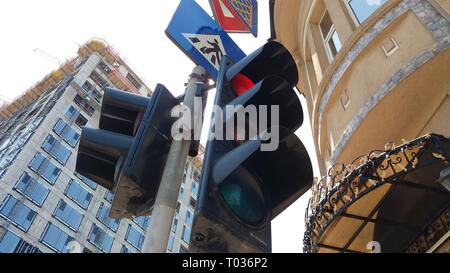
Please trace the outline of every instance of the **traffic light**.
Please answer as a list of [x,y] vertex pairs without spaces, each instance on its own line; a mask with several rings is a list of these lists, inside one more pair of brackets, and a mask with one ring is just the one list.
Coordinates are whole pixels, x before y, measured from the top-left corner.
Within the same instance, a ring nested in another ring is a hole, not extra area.
[[113,218],[127,218],[149,214],[155,199],[172,139],[171,130],[173,119],[170,114],[172,108],[179,103],[163,85],[158,84],[151,98],[137,95],[127,92],[105,87],[98,129],[84,127],[81,134],[81,138],[77,156],[76,171],[86,177],[114,192],[114,197],[109,215]]
[[[199,196],[192,228],[192,235],[189,252],[271,252],[271,221],[307,191],[311,187],[313,178],[311,163],[307,152],[302,143],[294,133],[303,124],[303,113],[301,104],[293,88],[298,83],[298,75],[296,65],[290,53],[278,42],[269,42],[262,47],[235,64],[224,58],[219,72],[215,102],[222,110],[214,113],[209,134],[214,134],[215,138],[209,138],[205,152]],[[248,131],[241,135],[227,131],[231,128],[237,129],[239,111],[244,111],[250,106],[257,110],[258,122],[245,114],[245,127]],[[279,144],[275,149],[261,149],[270,140],[266,137],[269,132],[274,135],[278,133]],[[217,138],[218,131],[226,132],[231,138]],[[273,122],[266,125],[259,122],[261,117]],[[252,127],[257,129],[257,135],[249,133]],[[236,109],[230,113],[227,109]],[[270,108],[276,111],[266,111]]]

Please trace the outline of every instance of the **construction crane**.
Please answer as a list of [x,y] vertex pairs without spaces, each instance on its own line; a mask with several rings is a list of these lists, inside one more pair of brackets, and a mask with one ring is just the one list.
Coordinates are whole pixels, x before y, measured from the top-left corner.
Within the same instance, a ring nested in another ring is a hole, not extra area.
[[47,59],[48,60],[61,66],[63,63],[59,58],[55,57],[44,51],[39,48],[36,48],[32,51],[35,53]]

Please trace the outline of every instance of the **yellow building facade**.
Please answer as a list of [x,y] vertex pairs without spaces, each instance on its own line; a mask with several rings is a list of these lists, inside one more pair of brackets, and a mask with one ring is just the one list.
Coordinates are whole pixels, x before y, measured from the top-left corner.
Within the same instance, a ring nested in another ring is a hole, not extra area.
[[[348,0],[304,0],[292,1],[280,0],[275,2],[275,11],[274,15],[277,40],[287,47],[295,57],[299,68],[301,82],[299,87],[307,99],[315,141],[323,170],[337,162],[350,162],[356,157],[371,150],[382,148],[387,142],[394,141],[399,143],[431,132],[450,136],[450,76],[449,23],[450,1],[406,0],[377,1],[383,4],[360,24]],[[336,54],[325,41],[331,34],[325,31],[335,32],[340,43],[340,49]],[[353,0],[363,2],[367,0]]]
[[[287,47],[296,60],[300,80],[298,88],[306,97],[317,155],[322,174],[327,173],[332,176],[333,185],[317,185],[325,182],[317,182],[313,194],[311,209],[315,210],[323,197],[315,197],[319,188],[327,188],[324,194],[329,199],[337,179],[334,167],[339,162],[350,163],[360,156],[379,149],[378,157],[384,152],[383,156],[395,158],[395,153],[407,149],[420,149],[433,146],[424,142],[442,141],[446,144],[450,135],[450,0],[276,0],[272,8],[275,39]],[[354,241],[364,237],[364,232],[373,237],[374,231],[365,230],[380,212],[375,210],[345,218],[341,215],[335,215],[337,210],[346,207],[344,213],[354,205],[362,205],[359,194],[363,186],[356,186],[351,196],[344,198],[341,205],[334,204],[329,223],[318,231],[310,230],[307,251],[330,252],[364,251],[369,240],[362,240],[360,246],[351,247]],[[392,191],[392,185],[380,184],[370,194],[380,196],[365,196],[367,204],[376,206],[388,191]],[[355,168],[375,158],[369,156],[351,168],[344,165],[338,173],[342,176],[337,182],[343,182],[345,175],[351,175]],[[328,229],[333,228],[342,233],[361,222],[365,224],[355,229],[344,242],[338,243],[341,238]],[[443,153],[441,165],[432,179],[437,179],[442,170],[448,169],[448,158],[445,149],[434,154]],[[442,202],[427,213],[436,213],[448,205],[448,194],[441,190]],[[411,235],[410,241],[435,217],[417,223],[415,235]],[[389,246],[385,248],[392,252],[405,251],[410,242],[399,246]],[[403,146],[395,150],[396,146],[430,134],[435,134],[411,145]],[[409,167],[405,165],[404,170],[413,171],[418,157],[409,162],[408,155],[400,157],[410,163]],[[327,237],[335,246],[319,247]],[[400,179],[398,175],[389,178],[395,180]],[[386,176],[379,179],[385,183]],[[409,196],[403,191],[403,198]],[[371,172],[378,171],[375,166]],[[448,234],[441,238],[448,238]]]

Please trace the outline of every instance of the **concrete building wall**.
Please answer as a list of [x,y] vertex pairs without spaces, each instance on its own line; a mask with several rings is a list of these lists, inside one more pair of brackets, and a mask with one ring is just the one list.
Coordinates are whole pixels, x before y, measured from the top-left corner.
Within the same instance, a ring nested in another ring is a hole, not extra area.
[[168,253],[172,253],[187,252],[191,236],[191,230],[193,217],[198,194],[199,184],[201,169],[192,164],[186,164],[181,187],[183,190],[180,189],[178,201],[179,205],[179,209],[177,208],[174,218],[177,222],[176,227],[173,223],[171,233],[169,238]]

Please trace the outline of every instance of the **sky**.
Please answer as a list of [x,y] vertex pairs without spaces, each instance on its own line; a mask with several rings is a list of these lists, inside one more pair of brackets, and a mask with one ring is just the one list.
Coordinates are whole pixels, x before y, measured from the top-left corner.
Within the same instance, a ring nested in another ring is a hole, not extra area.
[[[178,0],[161,0],[157,1],[141,0],[69,0],[62,1],[50,0],[16,0],[14,1],[0,1],[0,58],[2,62],[0,66],[0,97],[14,99],[53,70],[59,67],[59,63],[76,56],[78,47],[94,37],[104,39],[117,50],[122,58],[152,90],[159,83],[163,83],[176,97],[184,92],[184,85],[194,65],[166,36],[164,32],[179,2]],[[309,198],[308,192],[272,222],[272,242],[273,252],[293,253],[302,251],[305,207]],[[257,39],[250,34],[234,34],[230,35],[247,55],[264,44],[270,36],[268,0],[259,0],[259,26]],[[313,163],[315,176],[319,176],[307,112],[305,111],[304,124],[297,133],[307,148]],[[207,12],[212,15],[208,0],[196,0]],[[215,93],[209,95],[208,108],[210,110]],[[206,112],[204,124],[209,124],[209,116]],[[306,108],[306,101],[301,97],[302,105]]]

